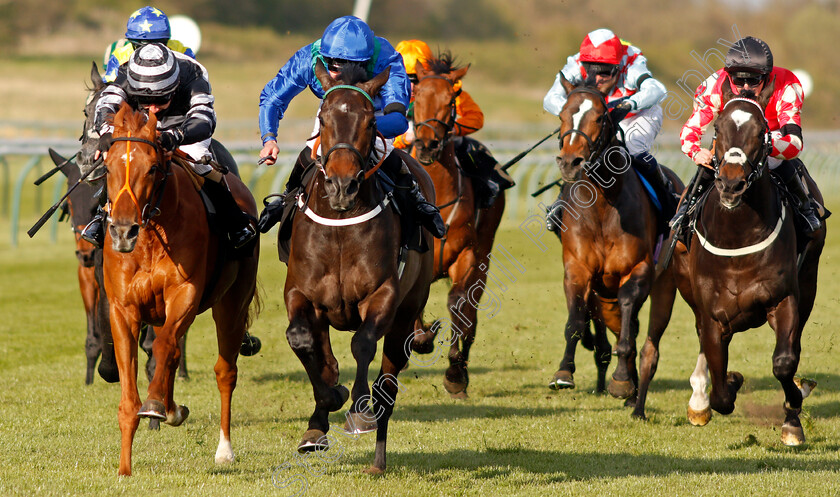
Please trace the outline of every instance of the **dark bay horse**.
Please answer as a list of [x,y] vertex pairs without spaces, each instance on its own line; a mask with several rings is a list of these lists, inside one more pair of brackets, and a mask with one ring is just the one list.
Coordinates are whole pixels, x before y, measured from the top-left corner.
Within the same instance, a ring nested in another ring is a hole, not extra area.
[[[423,166],[433,181],[438,206],[448,229],[443,239],[434,239],[434,273],[436,279],[449,278],[451,285],[448,296],[452,335],[450,340],[449,365],[444,377],[444,386],[453,398],[466,398],[469,381],[467,366],[477,327],[478,305],[485,288],[490,261],[489,256],[506,205],[503,191],[488,209],[477,208],[472,181],[461,170],[456,161],[453,143],[450,139],[455,122],[455,105],[459,90],[454,88],[470,67],[455,68],[450,57],[429,60],[429,71],[417,64],[418,83],[414,87],[414,105],[415,138],[413,154]],[[433,347],[433,340],[442,325],[439,319],[431,328],[418,319],[415,329],[427,331],[423,334],[418,334],[413,345],[418,352]]]
[[[594,89],[565,82],[568,99],[561,112],[560,152],[557,158],[564,184],[562,198],[565,204],[561,225],[564,271],[564,286],[568,315],[565,331],[566,347],[562,361],[549,386],[554,389],[574,388],[575,349],[582,336],[589,335],[590,321],[595,328],[594,349],[598,372],[597,391],[604,391],[606,370],[611,358],[611,348],[605,332],[608,327],[617,337],[618,364],[607,389],[613,396],[627,399],[627,405],[634,403],[638,378],[635,362],[639,311],[655,284],[654,252],[657,241],[657,213],[639,178],[632,168],[630,155],[616,138],[616,127],[608,113],[603,95]],[[675,174],[663,168],[679,191],[683,185]]]
[[[119,409],[119,423],[122,436],[119,475],[130,475],[132,444],[140,417],[156,418],[174,426],[180,425],[189,414],[188,408],[176,404],[173,396],[175,371],[181,352],[177,343],[199,313],[212,307],[219,349],[215,372],[221,399],[221,434],[215,457],[216,463],[230,463],[234,457],[230,440],[231,397],[237,380],[237,358],[245,331],[259,306],[256,285],[259,245],[241,259],[218,261],[220,240],[210,229],[198,191],[200,181],[193,172],[168,160],[156,143],[156,118],[123,105],[113,119],[115,138],[106,158],[109,224],[104,249],[104,285],[110,300],[110,321],[122,392]],[[153,349],[157,364],[145,402],[141,403],[137,387],[137,347],[141,321],[158,327]],[[256,203],[247,188],[232,174],[225,178],[239,205],[251,215],[256,215]]]
[[[737,97],[725,83],[722,94],[724,107],[715,121],[715,188],[711,189],[695,222],[689,250],[680,242],[670,269],[672,286],[676,286],[694,312],[701,350],[691,381],[693,392],[688,409],[689,420],[696,425],[705,425],[711,419],[711,408],[724,415],[734,411],[736,395],[744,380],[740,373],[728,370],[728,348],[734,334],[768,323],[777,337],[773,356],[773,373],[782,386],[785,396],[784,409],[785,417],[781,435],[783,444],[794,446],[804,443],[805,437],[799,418],[803,399],[816,385],[814,381],[795,378],[800,356],[802,331],[811,313],[816,295],[818,266],[826,235],[825,221],[798,252],[794,219],[796,210],[783,200],[767,166],[770,144],[764,110],[774,89],[770,83],[756,99]],[[651,313],[660,312],[659,325],[651,328],[652,340],[642,353],[642,370],[655,371],[658,354],[656,348],[671,312],[652,309]],[[814,182],[807,177],[809,190],[821,205],[822,197]],[[706,394],[710,375],[712,392]],[[643,415],[644,404],[636,406]]]
[[[92,385],[97,361],[102,351],[102,339],[101,320],[97,318],[97,307],[99,303],[101,283],[96,277],[95,264],[98,259],[101,265],[101,254],[96,253],[101,251],[78,235],[93,217],[98,207],[98,203],[95,198],[95,187],[88,183],[82,183],[73,190],[66,202],[67,211],[75,238],[75,254],[79,263],[77,271],[79,285],[87,322],[87,332],[85,342],[86,365],[85,384]],[[81,176],[77,165],[50,149],[50,156],[62,173],[66,177],[68,188],[77,183]]]
[[[317,62],[314,70],[326,93],[319,113],[321,158],[318,163],[319,169],[298,200],[301,212],[294,217],[284,295],[289,322],[286,334],[289,344],[303,364],[313,388],[316,407],[297,450],[304,452],[328,449],[329,412],[339,410],[348,398],[347,388],[339,384],[338,364],[331,350],[329,327],[354,333],[350,346],[357,368],[345,430],[351,433],[377,431],[374,463],[366,472],[381,473],[386,469],[386,445],[388,424],[400,385],[396,378],[408,361],[404,345],[413,334],[413,326],[426,303],[432,278],[432,252],[408,251],[400,270],[400,221],[395,211],[387,206],[390,199],[370,176],[378,166],[367,168],[377,136],[372,99],[388,79],[388,70],[363,83],[366,74],[344,71],[342,84],[330,77],[322,63]],[[434,192],[430,179],[408,155],[402,154],[428,199],[434,202]],[[371,391],[368,386],[368,371],[375,354],[378,340],[384,337],[381,369]]]

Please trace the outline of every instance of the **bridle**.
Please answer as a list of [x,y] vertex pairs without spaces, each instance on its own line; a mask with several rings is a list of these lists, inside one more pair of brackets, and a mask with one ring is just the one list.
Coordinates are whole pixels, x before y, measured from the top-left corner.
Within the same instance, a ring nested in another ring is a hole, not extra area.
[[[125,182],[112,202],[109,200],[106,209],[109,214],[109,223],[113,222],[110,214],[113,206],[126,194],[133,202],[141,222],[141,227],[145,228],[151,219],[161,213],[159,207],[162,201],[164,188],[168,177],[172,174],[170,164],[162,160],[163,155],[161,147],[157,143],[138,137],[133,137],[129,134],[129,136],[113,138],[112,142],[126,142],[125,177]],[[157,185],[148,202],[141,208],[136,195],[131,188],[130,179],[130,146],[131,142],[147,144],[154,148],[157,161],[148,171],[147,175],[155,175],[159,172],[163,174],[162,180]]]
[[[756,101],[748,98],[741,97],[737,97],[728,101],[724,106],[721,112],[734,101],[744,101],[756,106],[759,110],[763,125],[762,135],[764,140],[764,143],[760,150],[760,154],[758,160],[754,160],[748,156],[745,159],[740,165],[744,171],[745,181],[746,185],[744,189],[748,189],[752,183],[761,177],[765,168],[766,161],[769,156],[772,149],[772,143],[769,131],[769,126],[764,115],[764,111]],[[712,163],[715,173],[715,178],[719,178],[721,162],[716,155],[712,158]],[[751,170],[747,174],[746,165],[750,166]]]
[[603,116],[599,136],[594,140],[586,133],[574,127],[559,136],[561,150],[563,145],[565,137],[577,134],[581,135],[587,142],[590,148],[590,155],[587,159],[587,163],[593,163],[593,160],[599,157],[606,147],[607,140],[611,137],[612,120],[608,116],[608,110],[605,98],[598,90],[587,87],[577,87],[568,94],[568,98],[577,93],[584,93],[597,96],[604,108]]
[[[456,104],[457,98],[461,92],[461,88],[454,90],[450,99],[449,106],[450,111],[447,121],[443,121],[434,117],[420,122],[415,123],[416,128],[427,127],[432,130],[438,143],[437,147],[431,151],[432,161],[423,164],[424,166],[432,164],[437,158],[442,151],[455,125],[457,115]],[[450,86],[450,88],[454,88],[454,83],[449,79],[441,75],[433,74],[425,76],[418,81],[418,85],[423,81],[429,79],[440,79],[446,81]],[[438,128],[434,124],[439,125],[443,127],[443,132],[441,135]]]

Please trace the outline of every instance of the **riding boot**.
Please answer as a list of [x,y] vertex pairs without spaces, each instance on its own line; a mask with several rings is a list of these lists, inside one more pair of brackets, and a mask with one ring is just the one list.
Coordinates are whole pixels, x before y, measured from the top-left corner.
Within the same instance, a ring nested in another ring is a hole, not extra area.
[[634,156],[645,178],[651,181],[653,189],[657,194],[661,193],[662,213],[664,219],[671,219],[677,209],[677,200],[673,195],[670,181],[665,176],[660,166],[655,158],[649,153],[645,152]]
[[561,230],[563,206],[562,191],[557,198],[548,208],[546,212],[546,226],[547,230],[552,231],[558,236],[560,236],[560,230]]
[[401,203],[412,208],[420,223],[424,227],[437,238],[443,238],[447,231],[438,208],[433,204],[427,201],[409,169],[402,161],[397,154],[392,152],[383,163],[382,168],[395,183],[395,193]]
[[488,208],[492,205],[503,188],[494,176],[495,167],[498,163],[492,156],[485,146],[476,140],[466,137],[454,137],[453,140],[456,159],[462,170],[472,179],[477,198],[476,202],[479,208]]
[[289,193],[302,186],[303,176],[305,172],[314,162],[311,156],[311,147],[305,147],[300,153],[295,163],[285,186],[285,190],[281,194],[281,199],[285,201]]
[[795,166],[792,161],[785,160],[774,170],[782,179],[788,192],[792,194],[799,215],[805,222],[802,227],[808,235],[816,231],[821,227],[821,222],[815,212],[809,195],[806,190],[802,179],[796,170]]
[[239,249],[245,246],[255,238],[257,233],[251,223],[251,218],[240,209],[229,189],[224,184],[205,178],[203,189],[210,196],[220,222],[234,248]]
[[97,248],[102,248],[105,236],[104,225],[105,211],[100,205],[96,213],[89,223],[84,227],[80,233],[80,238],[88,242]]

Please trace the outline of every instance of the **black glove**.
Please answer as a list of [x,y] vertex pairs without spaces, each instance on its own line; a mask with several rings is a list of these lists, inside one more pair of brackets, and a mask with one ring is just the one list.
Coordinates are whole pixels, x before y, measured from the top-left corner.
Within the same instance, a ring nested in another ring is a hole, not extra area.
[[162,148],[166,151],[175,151],[180,145],[184,139],[184,133],[180,129],[176,128],[161,132],[158,140]]
[[100,136],[98,144],[98,150],[103,153],[108,151],[112,145],[113,141],[112,133],[108,132],[110,133],[105,133]]
[[614,107],[610,114],[614,123],[617,124],[621,122],[629,113],[633,111],[633,105],[631,101],[625,100],[620,103]]

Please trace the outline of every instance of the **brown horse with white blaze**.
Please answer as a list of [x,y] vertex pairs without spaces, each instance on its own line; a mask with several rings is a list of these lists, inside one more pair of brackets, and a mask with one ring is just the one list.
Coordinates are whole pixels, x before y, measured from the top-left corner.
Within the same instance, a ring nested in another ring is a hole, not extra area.
[[[414,88],[413,118],[415,123],[415,138],[413,154],[423,166],[433,181],[438,206],[447,227],[446,235],[441,239],[434,239],[434,273],[436,279],[447,278],[451,281],[447,306],[450,311],[452,335],[450,339],[449,364],[444,377],[444,387],[453,398],[466,398],[469,383],[468,366],[470,350],[476,336],[479,302],[484,292],[490,261],[489,257],[505,207],[505,197],[502,191],[488,208],[478,208],[472,181],[461,171],[456,160],[454,146],[450,139],[456,118],[455,107],[459,90],[455,86],[466,74],[469,67],[453,68],[452,60],[442,58],[428,61],[428,70],[421,64],[417,65],[418,82]],[[443,321],[438,320],[430,329],[419,318],[415,329],[427,331],[416,336],[413,346],[417,351],[426,352],[431,348]]]
[[[131,475],[132,442],[141,417],[157,418],[173,426],[179,426],[189,414],[188,409],[174,402],[174,377],[181,352],[176,344],[200,312],[212,307],[219,352],[215,368],[217,382],[221,397],[221,434],[215,458],[217,463],[230,463],[234,457],[230,441],[231,398],[237,379],[237,359],[243,335],[259,304],[256,287],[258,243],[238,260],[217,261],[221,251],[219,237],[210,230],[194,173],[168,160],[156,142],[156,118],[123,105],[113,119],[115,139],[106,158],[109,224],[104,250],[104,286],[110,300],[110,320],[122,392],[119,409],[119,423],[122,436],[119,475]],[[141,321],[158,327],[153,349],[157,365],[145,400],[142,404],[137,390],[137,349]],[[225,178],[240,207],[255,217],[256,205],[248,189],[232,174]]]
[[[404,345],[410,341],[414,323],[426,303],[432,278],[432,253],[409,251],[405,256],[402,270],[400,254],[401,225],[397,213],[389,206],[390,198],[372,177],[379,164],[368,167],[377,138],[373,98],[389,77],[389,69],[367,81],[365,71],[345,70],[340,82],[333,79],[319,61],[314,71],[326,93],[319,113],[321,154],[318,170],[297,201],[301,211],[294,217],[285,291],[285,300],[289,322],[286,334],[289,344],[303,364],[313,388],[315,408],[298,449],[301,453],[328,449],[329,412],[339,410],[350,394],[339,382],[338,364],[331,349],[329,328],[354,332],[350,347],[357,367],[352,390],[352,401],[345,429],[354,434],[377,431],[374,463],[366,472],[381,473],[386,469],[386,446],[388,425],[399,387],[396,378],[409,360]],[[430,179],[409,156],[395,151],[408,164],[428,200],[435,201]],[[368,386],[368,372],[380,338],[384,341],[381,368],[372,390]]]
[[[568,315],[565,331],[566,349],[558,370],[549,385],[553,389],[574,388],[575,349],[582,336],[588,336],[590,321],[595,327],[594,351],[598,374],[597,391],[605,390],[605,374],[611,358],[611,348],[606,336],[607,327],[616,335],[618,363],[608,387],[609,392],[616,397],[626,398],[628,406],[635,402],[638,374],[635,365],[639,310],[657,284],[653,259],[657,240],[657,211],[632,167],[630,155],[616,137],[616,129],[602,94],[594,89],[565,82],[568,99],[561,112],[560,152],[557,158],[564,184],[562,199],[566,205],[560,225],[564,268],[564,286]],[[668,169],[662,168],[677,189],[683,189],[679,178]]]

